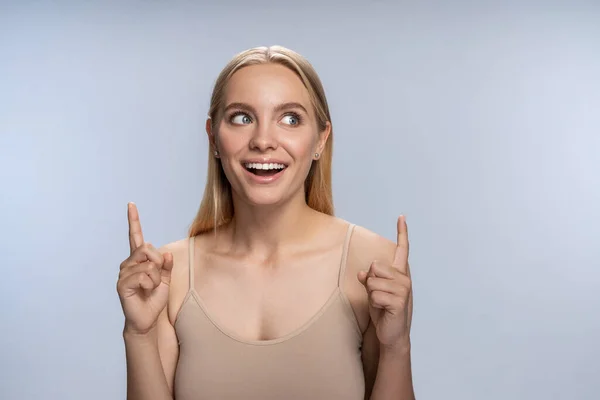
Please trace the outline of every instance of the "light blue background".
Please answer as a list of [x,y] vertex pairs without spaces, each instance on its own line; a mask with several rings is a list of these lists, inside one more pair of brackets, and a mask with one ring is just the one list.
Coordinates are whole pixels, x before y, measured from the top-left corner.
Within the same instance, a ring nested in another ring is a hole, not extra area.
[[198,207],[205,181],[206,157],[205,119],[211,87],[222,66],[236,53],[251,46],[279,44],[295,49],[313,62],[326,87],[334,123],[334,192],[338,215],[394,240],[396,215],[405,212],[409,224],[415,292],[413,363],[416,393],[419,400],[597,399],[600,392],[600,249],[600,4],[596,1],[512,1],[480,2],[410,1],[268,2],[223,1],[220,5],[189,1],[18,1],[0,3],[0,290],[2,309],[0,335],[0,398],[9,400],[50,399],[124,399],[125,367],[121,332],[123,320],[115,288],[119,264],[127,255],[126,202],[138,202],[146,238],[157,246],[182,238]]

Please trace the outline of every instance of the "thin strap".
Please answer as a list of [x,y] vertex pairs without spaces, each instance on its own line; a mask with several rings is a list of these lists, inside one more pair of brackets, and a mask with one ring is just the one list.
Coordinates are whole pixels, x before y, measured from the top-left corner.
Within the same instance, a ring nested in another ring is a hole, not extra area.
[[189,270],[189,290],[191,290],[194,286],[194,241],[195,237],[193,236],[189,238]]
[[350,240],[356,224],[349,224],[346,235],[341,260],[338,277],[338,288],[342,288],[343,281],[345,276],[345,272],[349,247]]

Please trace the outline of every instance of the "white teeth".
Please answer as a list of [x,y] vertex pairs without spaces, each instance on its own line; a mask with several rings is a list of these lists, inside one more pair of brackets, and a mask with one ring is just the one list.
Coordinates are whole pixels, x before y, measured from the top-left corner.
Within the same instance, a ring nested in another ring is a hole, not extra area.
[[284,169],[285,165],[277,163],[245,163],[244,166],[248,169],[272,170],[275,169]]

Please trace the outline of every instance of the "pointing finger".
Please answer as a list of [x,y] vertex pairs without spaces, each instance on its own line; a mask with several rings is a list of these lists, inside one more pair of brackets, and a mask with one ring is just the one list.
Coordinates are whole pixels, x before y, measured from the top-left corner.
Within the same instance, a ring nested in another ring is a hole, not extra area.
[[128,216],[129,234],[130,250],[132,254],[137,248],[141,246],[144,242],[140,220],[139,213],[135,204],[130,202],[128,205]]
[[403,273],[407,273],[408,256],[409,250],[408,231],[405,216],[399,216],[397,223],[397,247],[395,252],[394,259],[392,265],[397,268]]

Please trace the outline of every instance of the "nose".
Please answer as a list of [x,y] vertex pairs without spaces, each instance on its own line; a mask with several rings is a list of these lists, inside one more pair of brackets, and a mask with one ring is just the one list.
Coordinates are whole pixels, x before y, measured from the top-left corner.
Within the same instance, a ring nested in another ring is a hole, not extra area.
[[275,128],[267,124],[257,124],[252,135],[249,145],[251,150],[253,150],[261,152],[265,152],[269,150],[274,150],[278,147],[276,135]]

